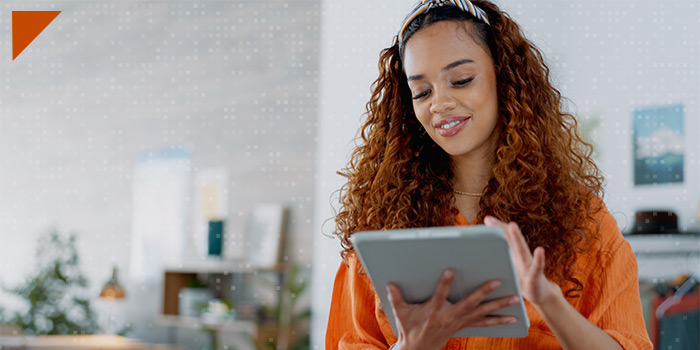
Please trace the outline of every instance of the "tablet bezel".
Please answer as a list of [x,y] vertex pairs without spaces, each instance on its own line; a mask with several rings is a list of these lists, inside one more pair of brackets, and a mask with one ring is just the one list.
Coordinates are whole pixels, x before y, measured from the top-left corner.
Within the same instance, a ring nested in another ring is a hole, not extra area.
[[498,279],[502,282],[501,286],[489,294],[485,301],[516,294],[520,299],[520,303],[508,306],[493,313],[493,315],[507,315],[516,317],[516,323],[485,327],[477,327],[465,328],[457,332],[453,337],[524,337],[528,335],[529,322],[504,231],[498,226],[471,225],[357,232],[350,236],[350,240],[374,286],[394,333],[398,335],[394,317],[386,292],[386,284],[392,282],[400,287],[405,300],[409,302],[421,302],[429,299],[432,295],[443,271],[451,267],[455,272],[448,299],[452,302],[457,301],[491,279]]

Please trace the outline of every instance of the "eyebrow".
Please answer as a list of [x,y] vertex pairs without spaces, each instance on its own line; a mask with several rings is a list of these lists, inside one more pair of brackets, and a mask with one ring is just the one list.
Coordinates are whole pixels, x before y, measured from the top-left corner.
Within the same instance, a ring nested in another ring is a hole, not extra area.
[[[460,65],[470,63],[474,63],[474,61],[470,59],[462,59],[451,63],[445,66],[441,71],[446,71],[456,67]],[[408,76],[407,82],[409,82],[415,80],[419,80],[425,78],[425,76],[421,74],[419,75],[413,75],[409,77]]]

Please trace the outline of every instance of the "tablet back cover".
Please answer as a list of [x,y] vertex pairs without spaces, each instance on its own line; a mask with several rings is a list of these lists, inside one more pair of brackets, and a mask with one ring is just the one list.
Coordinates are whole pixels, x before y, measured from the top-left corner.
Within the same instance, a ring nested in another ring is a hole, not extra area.
[[[357,232],[350,237],[356,251],[378,294],[387,317],[395,334],[398,334],[393,314],[386,292],[386,283],[393,282],[399,286],[406,301],[412,303],[422,303],[431,297],[444,270],[451,267],[455,272],[455,277],[452,283],[448,300],[454,303],[468,295],[481,285],[491,279],[498,278],[503,282],[501,286],[489,294],[485,301],[516,294],[522,299],[504,232],[500,227],[474,225],[378,231]],[[510,315],[516,317],[517,323],[486,327],[477,327],[465,328],[456,333],[454,337],[524,337],[528,335],[529,322],[523,302],[497,310],[493,315]]]

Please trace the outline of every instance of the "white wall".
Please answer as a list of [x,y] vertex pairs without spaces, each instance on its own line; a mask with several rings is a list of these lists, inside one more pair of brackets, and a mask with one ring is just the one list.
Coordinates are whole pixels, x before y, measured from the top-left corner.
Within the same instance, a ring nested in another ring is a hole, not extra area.
[[[700,192],[698,181],[700,174],[700,125],[698,121],[700,94],[700,40],[700,7],[697,0],[655,1],[610,0],[606,1],[504,1],[497,2],[524,28],[527,35],[543,50],[553,72],[553,79],[563,94],[575,103],[578,115],[600,115],[604,122],[601,166],[608,180],[606,201],[624,231],[636,209],[654,205],[665,206],[677,211],[683,228],[697,227],[697,214]],[[369,86],[376,77],[379,51],[389,44],[401,21],[415,2],[402,0],[382,1],[380,6],[373,0],[342,1],[328,0],[323,2],[321,49],[321,104],[319,113],[317,175],[314,218],[314,272],[313,276],[314,312],[312,341],[315,349],[322,349],[334,274],[339,264],[339,241],[326,238],[318,231],[325,220],[333,216],[329,202],[330,194],[341,186],[343,180],[334,173],[346,165],[350,148],[348,142],[353,138],[369,94]],[[686,184],[643,189],[633,187],[632,158],[632,109],[640,107],[679,102],[685,103],[686,143]],[[331,232],[333,221],[324,225],[324,232]]]
[[[682,229],[698,227],[698,205],[700,201],[700,143],[695,141],[700,137],[699,109],[700,93],[700,60],[696,58],[700,49],[700,1],[643,2],[617,0],[613,1],[573,2],[536,1],[530,6],[513,1],[505,2],[507,11],[524,27],[527,33],[545,53],[554,71],[554,78],[563,95],[573,101],[576,114],[582,117],[596,115],[603,119],[602,152],[601,166],[607,179],[606,202],[615,215],[622,230],[628,232],[634,220],[634,211],[649,208],[668,208],[677,212]],[[685,104],[685,181],[684,185],[634,186],[632,112],[636,108],[679,103]],[[542,17],[542,13],[557,14]]]
[[332,205],[337,206],[337,195],[331,200],[332,193],[341,187],[343,178],[335,173],[346,166],[354,137],[359,125],[364,106],[370,95],[370,85],[377,75],[377,64],[380,50],[390,45],[390,41],[403,16],[391,16],[387,14],[403,14],[410,9],[411,4],[404,1],[382,1],[380,5],[375,1],[364,0],[351,2],[335,1],[322,1],[320,93],[317,152],[315,201],[313,226],[315,230],[314,239],[312,286],[313,297],[312,342],[313,349],[324,349],[323,337],[325,332],[333,279],[341,261],[339,240],[327,237],[334,228]]

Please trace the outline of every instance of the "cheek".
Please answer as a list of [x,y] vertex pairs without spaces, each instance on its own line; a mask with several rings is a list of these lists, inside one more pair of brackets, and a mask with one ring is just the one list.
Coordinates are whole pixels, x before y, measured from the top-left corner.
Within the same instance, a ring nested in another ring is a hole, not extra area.
[[430,114],[428,108],[424,106],[426,104],[418,104],[414,103],[413,106],[414,114],[421,125],[425,128],[430,121]]
[[466,93],[465,99],[470,102],[473,106],[482,108],[487,106],[491,104],[495,95],[495,91],[491,84],[482,84],[467,90]]
[[484,113],[491,114],[497,114],[498,105],[497,92],[496,88],[494,84],[486,84],[480,88],[471,90],[466,98],[470,101],[472,106],[476,109]]

